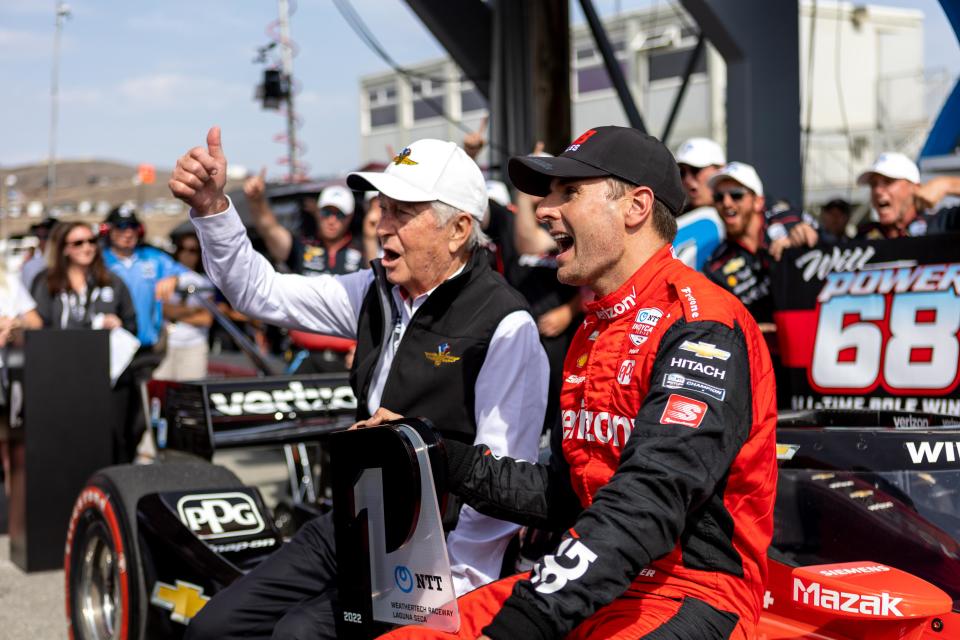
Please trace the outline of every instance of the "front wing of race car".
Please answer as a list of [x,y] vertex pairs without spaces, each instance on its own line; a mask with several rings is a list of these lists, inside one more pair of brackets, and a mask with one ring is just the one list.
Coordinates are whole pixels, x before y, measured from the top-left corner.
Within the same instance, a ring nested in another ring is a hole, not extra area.
[[844,639],[908,640],[960,638],[960,614],[952,611],[953,602],[946,593],[935,586],[911,574],[889,566],[869,561],[798,567],[793,567],[771,558],[757,640]]

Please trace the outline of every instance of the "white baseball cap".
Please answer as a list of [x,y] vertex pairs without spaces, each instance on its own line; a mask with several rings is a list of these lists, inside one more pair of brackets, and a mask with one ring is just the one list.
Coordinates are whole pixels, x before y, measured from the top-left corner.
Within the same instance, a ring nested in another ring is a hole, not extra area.
[[488,206],[488,197],[484,176],[475,162],[456,143],[434,139],[422,139],[411,144],[395,156],[383,172],[355,172],[348,175],[347,184],[353,189],[360,191],[375,190],[388,197],[405,202],[421,202],[440,201],[470,214],[481,222]]
[[715,141],[705,138],[691,138],[682,143],[677,149],[675,156],[677,164],[683,164],[700,169],[707,166],[722,166],[726,164],[726,158],[723,149]]
[[735,181],[754,192],[758,196],[764,196],[762,182],[753,166],[745,163],[733,161],[727,164],[717,173],[712,176],[708,181],[708,185],[712,190],[720,180],[727,178]]
[[355,205],[355,200],[352,192],[346,188],[338,185],[334,185],[325,188],[319,196],[317,204],[319,209],[327,207],[335,207],[343,213],[349,216],[354,213]]
[[883,152],[878,157],[870,169],[860,174],[857,180],[858,184],[868,184],[871,174],[878,174],[893,179],[904,179],[913,183],[920,183],[919,169],[915,163],[903,154],[895,152]]
[[509,206],[511,204],[511,200],[509,190],[506,184],[502,181],[490,179],[486,181],[487,194],[489,199],[505,207]]

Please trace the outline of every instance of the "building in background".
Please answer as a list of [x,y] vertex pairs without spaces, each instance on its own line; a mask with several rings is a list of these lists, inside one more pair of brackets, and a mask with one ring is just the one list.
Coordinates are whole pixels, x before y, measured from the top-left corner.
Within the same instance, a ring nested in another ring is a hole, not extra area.
[[[804,176],[806,205],[817,205],[837,196],[865,202],[866,191],[856,186],[855,178],[883,150],[897,150],[915,158],[954,80],[948,73],[925,70],[923,60],[923,13],[917,10],[821,1],[800,3],[801,129],[808,132],[801,144],[805,151]],[[382,162],[412,141],[426,136],[460,141],[464,134],[456,122],[473,131],[487,111],[483,97],[450,60],[435,60],[410,67],[409,77],[393,72],[365,76],[360,80],[361,162]],[[661,136],[699,32],[694,21],[677,2],[606,18],[606,31],[650,133]],[[578,132],[599,124],[628,124],[587,26],[578,24],[571,29],[571,84],[573,131]],[[688,137],[707,136],[725,145],[725,64],[719,53],[708,43],[692,74],[686,94],[667,144],[672,148]],[[488,162],[486,152],[479,159],[482,166]]]

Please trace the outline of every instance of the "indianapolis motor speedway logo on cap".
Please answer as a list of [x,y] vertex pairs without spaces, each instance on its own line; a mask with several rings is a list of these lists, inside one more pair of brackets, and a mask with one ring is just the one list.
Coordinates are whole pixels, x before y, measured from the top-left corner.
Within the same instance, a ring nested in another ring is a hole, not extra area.
[[250,535],[262,532],[265,528],[264,522],[254,501],[249,495],[239,492],[227,492],[225,493],[197,494],[184,496],[177,501],[177,511],[180,519],[200,540],[209,540]]
[[410,158],[411,152],[410,148],[406,147],[397,155],[392,159],[393,164],[398,165],[404,164],[405,165],[417,165],[418,163]]

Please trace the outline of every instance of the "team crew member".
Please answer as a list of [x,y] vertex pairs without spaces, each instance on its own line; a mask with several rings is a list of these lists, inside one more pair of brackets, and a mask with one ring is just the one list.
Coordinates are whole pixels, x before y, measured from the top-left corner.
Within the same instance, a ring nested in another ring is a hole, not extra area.
[[850,239],[847,230],[851,215],[851,206],[849,202],[840,198],[829,200],[821,209],[819,221],[820,225],[819,230],[820,241],[829,244],[846,244]]
[[263,173],[245,180],[244,192],[248,200],[258,234],[262,237],[272,258],[278,263],[286,264],[292,272],[308,275],[352,273],[364,267],[363,254],[350,233],[350,227],[355,208],[355,199],[350,190],[338,185],[327,186],[320,194],[315,206],[308,206],[316,230],[314,234],[300,236],[294,234],[278,222],[267,201]]
[[716,209],[723,219],[726,230],[726,238],[710,257],[704,270],[709,278],[738,297],[765,331],[772,330],[773,306],[770,283],[770,261],[779,259],[785,248],[814,245],[817,241],[817,232],[804,215],[782,200],[766,210],[762,183],[753,166],[739,162],[731,162],[711,178]]
[[[562,443],[547,466],[492,456],[486,447],[447,441],[451,490],[482,512],[536,526],[569,527],[556,552],[537,561],[531,573],[494,583],[458,599],[462,623],[459,637],[536,640],[542,638],[752,638],[760,612],[776,485],[774,380],[763,337],[746,309],[731,295],[672,257],[670,245],[685,196],[670,152],[654,138],[627,127],[599,127],[584,134],[557,159],[512,158],[509,165],[510,178],[521,191],[546,196],[536,212],[559,244],[558,278],[565,283],[592,287],[596,294],[569,350],[561,399]],[[428,630],[405,627],[387,637],[451,637]]]
[[[382,408],[430,418],[450,442],[482,443],[497,454],[535,460],[547,389],[547,364],[535,325],[523,299],[490,268],[481,246],[485,240],[479,226],[488,202],[481,170],[452,141],[420,140],[401,151],[383,173],[351,173],[348,184],[357,191],[379,190],[382,213],[376,229],[385,254],[367,270],[339,276],[324,275],[308,278],[292,274],[279,275],[248,243],[242,223],[223,191],[226,169],[218,127],[208,133],[207,148],[197,147],[179,160],[169,188],[192,207],[208,275],[238,310],[276,324],[358,339],[350,381],[358,400],[358,419],[365,419]],[[332,519],[323,516],[307,524],[290,543],[210,602],[188,628],[189,638],[334,638],[335,567]],[[447,541],[456,593],[463,593],[499,577],[505,547],[519,527],[463,507]]]
[[705,138],[691,138],[681,143],[675,154],[687,200],[683,215],[678,218],[678,231],[673,243],[677,257],[693,269],[702,270],[708,258],[725,237],[724,225],[713,205],[713,191],[708,181],[726,164],[724,151],[715,141]]
[[943,207],[937,210],[932,209],[948,195],[960,196],[960,177],[940,176],[921,185],[919,170],[913,162],[903,154],[892,152],[881,153],[872,167],[858,177],[858,184],[865,184],[870,186],[870,202],[877,219],[863,224],[858,228],[857,239],[877,239],[907,237],[956,231],[960,231],[960,206]]

